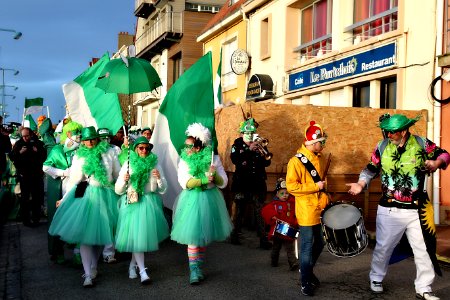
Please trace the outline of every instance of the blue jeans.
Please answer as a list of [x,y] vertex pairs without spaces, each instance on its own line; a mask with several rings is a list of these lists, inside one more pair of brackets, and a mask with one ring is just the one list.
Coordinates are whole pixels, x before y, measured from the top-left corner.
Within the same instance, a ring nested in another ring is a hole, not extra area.
[[298,241],[299,245],[300,253],[299,260],[301,276],[301,282],[303,286],[310,282],[313,273],[313,269],[324,247],[324,242],[322,228],[320,224],[316,225],[310,226],[299,226],[300,232],[300,237]]

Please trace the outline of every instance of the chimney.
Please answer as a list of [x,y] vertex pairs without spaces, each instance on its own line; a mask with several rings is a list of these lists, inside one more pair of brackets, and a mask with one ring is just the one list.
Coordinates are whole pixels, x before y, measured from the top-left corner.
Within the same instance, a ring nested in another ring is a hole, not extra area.
[[89,63],[89,67],[91,67],[100,59],[98,58],[92,58],[92,59]]
[[127,32],[119,32],[118,39],[118,51],[122,46],[126,45],[125,46],[133,45],[134,43],[134,35],[132,35]]

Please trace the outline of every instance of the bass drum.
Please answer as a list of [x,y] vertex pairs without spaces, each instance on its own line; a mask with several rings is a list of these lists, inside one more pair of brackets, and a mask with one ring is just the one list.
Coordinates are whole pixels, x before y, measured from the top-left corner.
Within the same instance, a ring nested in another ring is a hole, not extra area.
[[353,257],[363,252],[366,248],[368,244],[368,237],[365,229],[363,217],[360,209],[351,204],[343,202],[335,202],[325,208],[321,216],[321,223],[327,247],[330,253],[338,257]]

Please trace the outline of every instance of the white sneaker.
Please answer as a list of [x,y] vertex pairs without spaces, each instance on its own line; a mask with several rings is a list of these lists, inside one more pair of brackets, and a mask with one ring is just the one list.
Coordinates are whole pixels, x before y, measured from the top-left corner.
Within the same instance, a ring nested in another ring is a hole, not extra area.
[[98,272],[96,268],[92,268],[91,271],[91,279],[96,279],[96,278],[98,274]]
[[439,300],[441,299],[433,294],[435,293],[429,292],[424,292],[423,294],[417,293],[416,296],[417,299],[434,300]]
[[109,255],[105,257],[104,258],[104,262],[107,263],[115,263],[117,261],[114,257],[113,255]]
[[129,278],[132,279],[136,279],[138,276],[136,270],[137,266],[135,265],[131,266],[133,265],[130,265],[129,270]]
[[83,287],[93,287],[93,284],[91,276],[84,274],[83,277],[84,278]]
[[149,284],[150,282],[150,278],[147,273],[145,268],[144,270],[140,271],[141,284]]
[[383,293],[384,289],[383,290],[382,282],[373,281],[370,283],[370,287],[372,292],[377,294],[378,293]]

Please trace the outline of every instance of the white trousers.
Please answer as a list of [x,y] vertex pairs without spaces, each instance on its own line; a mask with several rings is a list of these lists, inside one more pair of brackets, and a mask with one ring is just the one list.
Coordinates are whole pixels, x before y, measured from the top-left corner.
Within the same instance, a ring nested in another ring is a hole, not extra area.
[[431,292],[431,284],[433,283],[435,276],[434,268],[426,248],[420,224],[418,211],[414,209],[408,209],[390,208],[378,206],[376,222],[376,246],[374,250],[369,277],[371,281],[375,281],[382,282],[387,272],[389,261],[395,247],[401,239],[404,232],[406,231],[406,236],[413,251],[416,270],[415,289],[417,293]]

